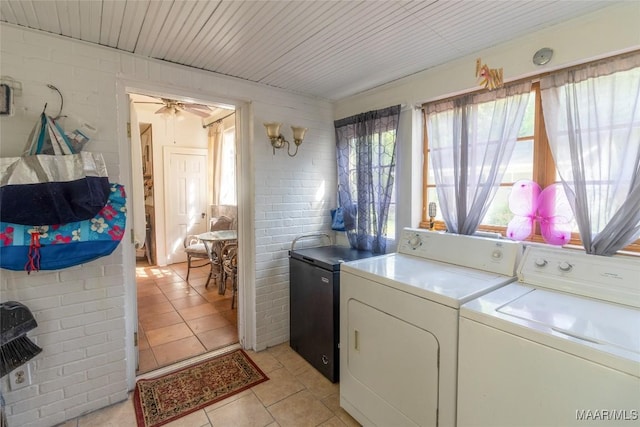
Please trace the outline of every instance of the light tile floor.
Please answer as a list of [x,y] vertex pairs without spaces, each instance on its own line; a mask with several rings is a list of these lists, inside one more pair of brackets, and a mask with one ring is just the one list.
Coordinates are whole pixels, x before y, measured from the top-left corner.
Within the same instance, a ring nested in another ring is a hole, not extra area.
[[205,288],[209,267],[191,269],[188,283],[185,279],[187,270],[186,263],[174,264],[166,267],[150,266],[145,261],[137,263],[136,273],[138,313],[139,364],[138,375],[217,349],[225,347],[238,342],[237,323],[237,309],[231,309],[232,285],[228,280],[225,295],[219,295],[217,284],[212,280],[208,288]]
[[[239,427],[250,426],[254,427],[355,426],[360,426],[350,415],[339,406],[339,385],[331,383],[285,343],[260,352],[246,351],[249,355],[270,379],[250,389],[165,425],[169,427]],[[136,427],[135,414],[131,392],[128,400],[64,423],[61,427]]]

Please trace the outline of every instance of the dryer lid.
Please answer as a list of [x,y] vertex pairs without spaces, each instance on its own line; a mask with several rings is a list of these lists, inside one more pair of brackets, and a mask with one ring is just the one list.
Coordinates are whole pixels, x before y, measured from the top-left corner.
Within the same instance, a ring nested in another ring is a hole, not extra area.
[[348,272],[381,284],[426,299],[457,309],[461,304],[500,287],[515,280],[514,276],[508,276],[408,255],[401,253],[394,253],[371,258],[358,260],[346,263],[342,267],[342,272]]

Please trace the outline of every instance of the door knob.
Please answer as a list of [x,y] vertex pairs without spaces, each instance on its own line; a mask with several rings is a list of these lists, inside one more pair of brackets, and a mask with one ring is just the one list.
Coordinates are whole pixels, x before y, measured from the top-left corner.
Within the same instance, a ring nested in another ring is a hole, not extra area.
[[205,219],[206,215],[207,214],[203,212],[202,214],[201,212],[201,218],[204,219]]

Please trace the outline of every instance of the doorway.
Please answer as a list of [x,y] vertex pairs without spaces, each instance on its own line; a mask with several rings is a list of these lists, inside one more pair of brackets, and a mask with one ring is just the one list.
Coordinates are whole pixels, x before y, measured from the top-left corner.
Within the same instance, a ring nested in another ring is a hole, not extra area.
[[186,279],[186,263],[178,263],[163,267],[149,265],[144,258],[137,261],[136,269],[136,281],[138,296],[138,338],[139,352],[138,375],[193,357],[237,343],[238,335],[237,308],[232,306],[232,293],[231,286],[227,286],[225,294],[219,296],[217,285],[212,282],[207,289],[208,266],[190,271],[188,283]]
[[[184,101],[139,94],[130,94],[139,122],[145,123],[146,137],[140,139],[145,192],[146,227],[149,231],[145,247],[154,248],[153,256],[147,257],[145,252],[137,251],[136,262],[138,348],[139,349],[137,375],[156,369],[230,345],[238,342],[238,320],[237,304],[232,304],[233,283],[228,283],[224,294],[220,295],[214,278],[207,284],[209,265],[190,270],[188,277],[184,253],[184,238],[190,234],[198,234],[207,230],[216,210],[214,178],[221,175],[228,181],[229,167],[220,174],[220,162],[213,162],[210,127],[223,117],[224,135],[233,135],[235,124],[234,110],[213,105],[191,104]],[[236,183],[234,146],[231,172]],[[152,187],[151,200],[148,197],[147,185]]]

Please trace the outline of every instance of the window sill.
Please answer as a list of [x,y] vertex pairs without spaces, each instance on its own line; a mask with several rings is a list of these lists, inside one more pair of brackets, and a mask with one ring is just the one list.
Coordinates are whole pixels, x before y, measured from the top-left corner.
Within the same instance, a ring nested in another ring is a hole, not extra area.
[[[640,243],[633,243],[624,249],[617,252],[618,255],[640,258]],[[506,228],[495,226],[480,226],[477,231],[499,233],[504,239],[505,237]],[[557,246],[546,243],[542,237],[538,235],[534,235],[525,240],[521,241],[522,244],[533,243],[543,245],[550,247],[559,247]],[[573,236],[570,243],[561,247],[567,249],[584,251],[584,248],[577,237],[578,236]],[[433,230],[438,231],[446,231],[446,227],[443,221],[435,221]],[[424,229],[430,229],[428,221],[421,221],[418,227]]]

